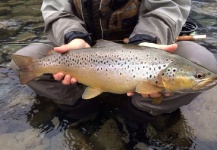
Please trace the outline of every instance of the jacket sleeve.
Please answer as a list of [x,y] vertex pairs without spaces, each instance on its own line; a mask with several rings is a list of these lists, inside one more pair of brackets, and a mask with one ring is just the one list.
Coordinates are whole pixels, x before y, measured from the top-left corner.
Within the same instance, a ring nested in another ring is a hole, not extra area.
[[42,6],[41,9],[42,14],[45,24],[45,33],[48,39],[56,45],[59,46],[67,43],[71,41],[72,39],[77,38],[81,38],[83,39],[91,45],[91,40],[89,35],[90,35],[85,28],[85,25],[83,21],[76,16],[74,14],[70,3],[66,0],[43,0]]
[[191,0],[142,0],[140,7],[139,20],[132,33],[129,38],[129,39],[131,43],[135,42],[139,42],[146,41],[161,44],[169,44],[174,43],[182,28],[182,27],[186,21],[190,11],[191,5]]

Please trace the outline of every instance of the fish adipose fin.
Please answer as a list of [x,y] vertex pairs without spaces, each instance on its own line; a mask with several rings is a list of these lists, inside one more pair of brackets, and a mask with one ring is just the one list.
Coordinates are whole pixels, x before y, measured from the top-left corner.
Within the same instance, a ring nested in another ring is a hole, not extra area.
[[101,94],[103,91],[101,90],[89,87],[87,87],[84,92],[82,96],[83,99],[90,99],[95,97]]
[[25,84],[32,80],[36,78],[36,75],[34,71],[34,65],[33,67],[34,62],[34,58],[29,57],[27,56],[23,56],[15,54],[14,55],[13,53],[11,57],[15,63],[20,69],[19,78],[20,78],[20,82],[21,84]]

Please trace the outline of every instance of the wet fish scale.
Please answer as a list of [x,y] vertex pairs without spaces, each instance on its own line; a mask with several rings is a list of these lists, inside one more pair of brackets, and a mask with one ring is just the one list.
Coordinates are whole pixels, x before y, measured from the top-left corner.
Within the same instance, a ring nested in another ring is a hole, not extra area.
[[[146,94],[156,92],[168,92],[185,91],[186,89],[191,92],[193,87],[197,86],[198,82],[204,87],[210,82],[216,81],[217,75],[200,66],[197,65],[179,56],[165,52],[165,51],[152,48],[142,47],[130,45],[118,45],[114,44],[114,46],[106,47],[99,47],[87,49],[73,50],[65,54],[56,54],[48,56],[39,60],[35,60],[33,67],[37,74],[63,72],[76,78],[80,82],[90,87],[83,93],[83,98],[91,98],[96,96],[103,92],[108,92],[121,94],[135,91],[139,93]],[[201,72],[206,75],[206,80],[201,81],[195,77],[195,72]],[[21,83],[26,83],[28,78],[22,78]],[[13,56],[15,62],[18,61],[18,56]],[[175,84],[181,85],[177,88]],[[187,83],[186,85],[182,85],[183,82]],[[191,67],[190,71],[187,66]],[[206,74],[210,73],[210,75]]]

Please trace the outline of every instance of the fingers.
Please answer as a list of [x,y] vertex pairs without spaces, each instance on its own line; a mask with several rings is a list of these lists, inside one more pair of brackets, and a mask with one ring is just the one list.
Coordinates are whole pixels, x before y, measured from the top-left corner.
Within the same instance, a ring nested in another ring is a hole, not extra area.
[[71,50],[86,48],[90,48],[90,45],[87,43],[82,39],[73,39],[72,41],[67,44],[63,45],[59,47],[55,47],[54,50],[55,51],[59,53],[63,53],[68,51]]
[[177,49],[178,45],[177,44],[165,45],[156,44],[152,43],[145,42],[141,43],[140,42],[139,46],[143,46],[156,48],[165,50],[169,52],[173,52]]
[[178,47],[178,45],[176,44],[172,44],[170,45],[161,45],[160,48],[161,49],[165,50],[169,52],[175,52],[175,51]]
[[141,95],[145,98],[150,98],[148,97],[153,98],[157,98],[161,96],[163,94],[159,93],[154,93],[152,94],[143,94]]
[[71,82],[71,77],[69,75],[65,75],[64,79],[62,80],[62,84],[67,85],[69,85]]
[[60,72],[60,73],[53,74],[54,79],[60,81],[62,80],[62,84],[66,85],[73,84],[74,84],[78,81],[74,78],[73,78],[69,75],[64,75],[64,74]]
[[128,91],[127,96],[133,96],[135,94],[133,92],[129,92]]
[[[163,94],[161,93],[153,93],[151,94],[141,94],[143,98],[157,98],[161,96]],[[174,95],[171,93],[164,93],[163,95],[167,97],[172,96]],[[129,92],[128,91],[127,96],[132,96],[136,94],[133,92]]]
[[53,74],[54,79],[59,81],[62,80],[65,75],[62,73],[55,73],[57,74]]
[[59,47],[55,47],[54,50],[55,51],[59,53],[63,53],[71,49],[69,47],[68,45],[63,45]]

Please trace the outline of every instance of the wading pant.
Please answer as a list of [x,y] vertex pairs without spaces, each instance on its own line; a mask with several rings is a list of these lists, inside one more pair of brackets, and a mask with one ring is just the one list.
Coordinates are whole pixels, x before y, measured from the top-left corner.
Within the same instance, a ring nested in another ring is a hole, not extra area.
[[[59,104],[68,105],[73,105],[77,107],[75,104],[81,96],[84,90],[75,84],[68,85],[64,85],[59,81],[54,80],[52,75],[47,74],[40,77],[36,80],[30,81],[27,85],[37,93],[38,95],[47,97],[51,99],[55,102]],[[162,103],[157,105],[152,103],[151,99],[144,98],[138,94],[132,97],[131,101],[132,103],[132,107],[136,106],[135,107],[140,110],[148,113],[154,115],[159,115],[163,113],[169,113],[174,111],[180,107],[184,105],[189,104],[194,98],[201,93],[194,93],[192,94],[182,94],[184,95],[177,94],[163,99]],[[178,42],[178,48],[175,53],[190,60],[202,65],[212,71],[217,73],[217,62],[213,54],[203,47],[193,42],[183,41],[185,42]],[[49,45],[45,44],[31,44],[28,46],[23,48],[16,52],[16,54],[34,57],[35,58],[41,58],[46,56],[49,50],[53,49],[53,47]],[[11,68],[18,74],[19,69],[13,61],[11,63]],[[84,103],[93,103],[90,99]]]

